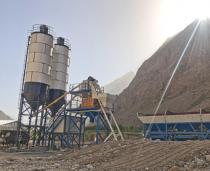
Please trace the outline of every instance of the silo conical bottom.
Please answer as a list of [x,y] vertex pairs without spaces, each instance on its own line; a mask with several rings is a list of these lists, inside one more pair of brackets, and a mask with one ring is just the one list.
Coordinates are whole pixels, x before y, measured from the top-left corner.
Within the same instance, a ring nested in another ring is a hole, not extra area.
[[24,96],[28,104],[29,104],[33,111],[38,110],[40,106],[44,104],[45,103],[47,87],[48,85],[43,83],[33,82],[26,82],[24,85]]
[[[54,89],[50,89],[49,91],[48,104],[52,102],[64,94],[65,92],[64,90]],[[48,108],[51,110],[52,114],[52,116],[56,115],[56,114],[61,107],[65,104],[65,97],[61,99],[57,102]]]

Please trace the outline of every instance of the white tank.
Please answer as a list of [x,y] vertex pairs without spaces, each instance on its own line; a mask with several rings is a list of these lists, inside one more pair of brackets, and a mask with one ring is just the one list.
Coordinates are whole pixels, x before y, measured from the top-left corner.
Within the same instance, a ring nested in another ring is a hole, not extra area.
[[60,37],[58,38],[57,39],[57,43],[55,44],[54,45],[52,56],[53,56],[52,60],[52,64],[51,77],[50,89],[54,89],[66,91],[68,80],[68,76],[69,58],[69,46],[65,44],[65,39]]
[[[52,57],[53,55],[52,64],[51,77],[51,81],[49,89],[48,100],[49,98],[49,103],[53,102],[56,99],[63,95],[66,91],[68,81],[68,77],[69,57],[69,46],[65,40],[64,38],[58,37],[57,40],[56,44],[54,44],[53,52]],[[56,115],[57,111],[65,104],[65,98],[63,98],[50,107],[51,113],[52,111],[52,116]]]
[[27,61],[25,74],[24,87],[24,96],[31,107],[33,111],[38,110],[39,106],[44,104],[46,100],[47,92],[50,82],[50,74],[52,58],[53,37],[49,32],[49,26],[43,25],[35,25],[31,34],[30,44],[29,42]]
[[32,32],[31,34],[31,38],[29,46],[29,50],[27,64],[25,80],[25,82],[34,82],[43,83],[49,85],[50,83],[50,73],[51,67],[52,53],[53,41],[53,37],[52,35],[48,33],[48,27],[42,24],[39,28],[40,30]]

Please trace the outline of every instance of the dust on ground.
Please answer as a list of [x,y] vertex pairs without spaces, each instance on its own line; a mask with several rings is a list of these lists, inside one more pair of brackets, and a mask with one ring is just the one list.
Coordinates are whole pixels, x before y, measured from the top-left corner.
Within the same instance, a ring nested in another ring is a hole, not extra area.
[[42,170],[61,170],[98,171],[122,170],[129,171],[141,170],[156,171],[205,171],[210,170],[210,141],[189,141],[181,142],[159,141],[137,140],[127,140],[122,142],[108,142],[103,144],[97,145],[85,146],[80,149],[72,149],[63,151],[33,152],[0,152],[0,170],[16,170],[25,171],[31,170],[35,171]]

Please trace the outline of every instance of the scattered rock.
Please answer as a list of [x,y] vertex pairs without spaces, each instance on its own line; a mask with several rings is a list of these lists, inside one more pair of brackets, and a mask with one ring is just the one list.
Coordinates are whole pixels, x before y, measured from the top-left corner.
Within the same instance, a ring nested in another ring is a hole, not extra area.
[[[105,144],[102,144],[90,147],[86,149],[71,151],[63,153],[59,151],[53,153],[35,153],[31,152],[23,153],[10,153],[0,152],[0,170],[19,170],[23,171],[40,170],[66,170],[79,171],[110,170],[141,170],[148,171],[152,170],[171,171],[196,171],[203,169],[210,170],[210,162],[208,162],[210,159],[210,141],[199,141],[177,142],[170,142],[170,143],[162,141],[159,143],[152,141],[148,142],[140,143],[142,141],[127,141],[127,140],[123,142],[121,147],[119,147],[117,142],[113,142]],[[180,157],[179,153],[181,150],[179,149],[185,147],[187,152],[181,155]],[[152,158],[152,160],[158,159],[158,166],[154,166],[154,164],[150,164]],[[126,160],[126,165],[122,165],[120,164]],[[205,153],[203,152],[209,148],[209,152]],[[170,157],[166,159],[166,154]],[[127,146],[125,149],[125,143]],[[141,165],[138,163],[141,162]]]
[[11,161],[15,161],[17,159],[13,158],[9,158],[6,160]]
[[178,164],[177,165],[181,167],[184,167],[185,163],[184,161],[178,161]]
[[31,170],[33,171],[43,171],[47,169],[43,168],[39,167],[41,168],[37,168]]
[[75,170],[80,166],[78,164],[74,164],[72,167],[73,170]]
[[195,168],[196,166],[196,165],[195,161],[191,161],[193,162],[189,163],[189,167],[191,168]]
[[181,170],[178,166],[174,166],[167,171],[181,171]]
[[58,168],[61,166],[59,163],[55,163],[54,162],[53,167]]
[[88,169],[86,168],[83,168],[79,169],[79,171],[88,171]]
[[210,162],[210,155],[206,155],[205,158],[207,162]]
[[90,170],[93,170],[94,168],[91,164],[87,164],[89,165],[86,165],[86,168]]
[[196,165],[199,166],[203,166],[205,163],[205,161],[196,157],[195,160]]
[[88,146],[89,145],[85,145],[80,148],[87,148]]
[[185,163],[184,168],[188,168],[188,165],[186,164]]

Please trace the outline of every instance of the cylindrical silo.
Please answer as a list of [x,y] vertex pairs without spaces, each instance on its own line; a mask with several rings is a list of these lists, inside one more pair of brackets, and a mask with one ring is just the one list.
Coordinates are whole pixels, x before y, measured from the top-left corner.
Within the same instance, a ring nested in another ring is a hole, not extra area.
[[[52,64],[51,77],[51,81],[49,91],[49,103],[54,101],[56,99],[61,96],[66,92],[66,88],[68,81],[68,76],[69,56],[69,50],[70,50],[69,46],[67,42],[64,38],[60,37],[58,37],[55,44],[54,45],[52,56]],[[65,98],[63,98],[51,106],[50,109],[52,113],[52,115],[55,115],[57,112],[65,102]]]
[[28,57],[27,61],[25,77],[24,84],[24,96],[28,103],[31,107],[33,111],[37,110],[40,106],[44,104],[46,100],[46,94],[50,81],[50,73],[51,69],[52,53],[53,41],[53,37],[49,32],[49,26],[43,25],[37,25],[33,27],[33,32],[32,30],[31,36],[28,53]]

